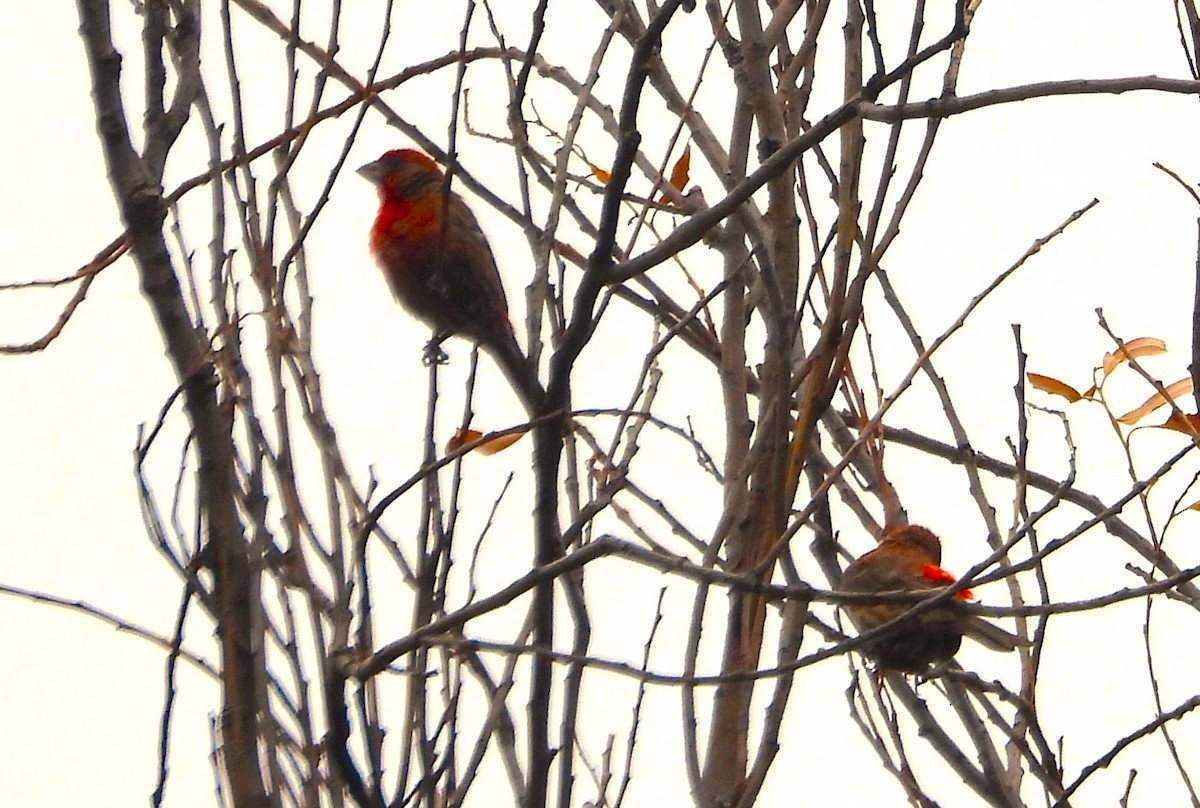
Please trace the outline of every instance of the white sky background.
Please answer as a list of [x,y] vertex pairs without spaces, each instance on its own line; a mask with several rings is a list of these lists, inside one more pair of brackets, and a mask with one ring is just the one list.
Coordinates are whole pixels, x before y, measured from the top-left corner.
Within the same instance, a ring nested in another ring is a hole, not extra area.
[[[1111,340],[1095,325],[1098,306],[1119,335],[1162,337],[1172,352],[1147,364],[1167,382],[1187,374],[1197,208],[1152,162],[1160,161],[1195,183],[1200,177],[1200,114],[1195,96],[1135,94],[1026,102],[950,119],[887,267],[926,336],[938,334],[977,292],[1042,235],[1095,196],[1101,203],[999,290],[937,357],[980,449],[1004,457],[1004,438],[1015,433],[1012,322],[1021,323],[1030,368],[1082,387]],[[175,383],[128,257],[103,273],[61,337],[44,353],[0,358],[0,583],[78,599],[169,636],[182,588],[144,535],[131,469],[137,424],[150,424]],[[74,612],[0,596],[0,806],[144,804],[154,786],[164,652]],[[77,16],[69,4],[9,4],[0,36],[2,194],[0,283],[67,276],[121,232],[99,149]],[[424,372],[416,358],[427,333],[398,311],[377,275],[364,243],[375,197],[363,181],[346,171],[308,244],[319,340],[316,356],[343,446],[361,483],[372,465],[386,490],[416,468],[423,416]],[[1170,3],[1103,0],[1000,2],[985,2],[973,28],[959,94],[1035,81],[1144,75],[1187,77]],[[1050,736],[1069,731],[1065,764],[1070,775],[1152,715],[1140,650],[1141,605],[1055,622],[1038,706]],[[760,804],[777,805],[801,786],[810,804],[846,804],[849,771],[854,804],[901,804],[902,794],[845,716],[846,666],[840,658],[805,670],[795,690],[785,742]],[[167,804],[200,805],[211,802],[208,722],[218,701],[213,683],[181,664]],[[959,477],[942,470],[896,479],[910,516],[946,535],[974,531],[971,541],[947,541],[945,567],[961,571],[979,558],[982,530]],[[675,690],[652,690],[630,805],[685,804]],[[1134,804],[1178,804],[1184,795],[1157,739],[1130,749],[1080,793],[1113,802],[1131,767],[1140,769]],[[1079,574],[1059,575],[1055,598],[1067,599],[1135,585],[1108,535],[1098,530],[1057,562],[1078,565]],[[1072,410],[1083,488],[1113,498],[1128,488],[1104,420],[1094,411]],[[400,3],[407,20],[382,74],[451,49],[460,24],[459,3],[445,20],[426,3]],[[0,344],[21,343],[43,334],[70,291],[0,292]],[[614,657],[623,631],[646,632],[661,578],[647,573],[597,626],[595,654]],[[445,132],[445,93],[426,81],[397,92],[395,104],[438,136]],[[1196,642],[1164,652],[1165,706],[1195,693]],[[347,166],[357,165],[404,141],[371,115]],[[578,380],[579,405],[625,405],[610,393],[625,364]],[[663,395],[718,434],[719,418],[679,377]],[[1065,473],[1064,451],[1046,419],[1033,456],[1050,475]],[[897,427],[929,424],[928,399],[914,389],[887,419]],[[485,218],[502,264],[529,255],[522,240]],[[1185,761],[1200,754],[1200,731],[1193,717],[1173,727]],[[1183,439],[1145,433],[1146,474]],[[719,503],[697,495],[688,526],[707,537]],[[489,561],[515,576],[526,568],[531,548],[516,534],[511,555]],[[205,160],[186,138],[171,164],[178,182]],[[985,677],[1012,676],[1012,661],[964,651]],[[490,502],[505,474],[476,465],[477,496]],[[588,714],[620,737],[628,714],[592,704]],[[347,18],[342,59],[361,70],[372,53],[354,57],[355,21]],[[666,625],[683,631],[691,598],[681,592]],[[188,642],[204,654],[213,650],[207,630],[193,620]],[[515,401],[496,383],[498,417],[520,417]],[[474,171],[486,164],[488,148],[474,144],[463,159]],[[1100,705],[1107,716],[1095,735],[1077,729]],[[614,320],[602,344],[620,356],[620,320]],[[465,371],[467,347],[452,342],[452,374]],[[1006,525],[1008,495],[998,486],[993,501]],[[948,781],[944,804],[971,804]],[[644,344],[645,320],[637,320],[628,345]],[[127,37],[127,85],[139,77]],[[578,46],[589,54],[595,33],[581,27]],[[655,666],[674,671],[678,660],[663,650]],[[1143,386],[1130,385],[1129,408],[1147,396]],[[694,173],[711,203],[720,189]],[[489,101],[480,95],[471,102],[481,117]],[[592,793],[581,770],[579,801]],[[255,136],[273,135],[272,117]],[[173,473],[167,452],[157,470]],[[1194,612],[1182,628],[1195,637]],[[495,469],[521,464],[500,456]],[[698,12],[685,25],[706,28]],[[800,570],[820,586],[817,570]],[[280,68],[272,43],[270,69]]]

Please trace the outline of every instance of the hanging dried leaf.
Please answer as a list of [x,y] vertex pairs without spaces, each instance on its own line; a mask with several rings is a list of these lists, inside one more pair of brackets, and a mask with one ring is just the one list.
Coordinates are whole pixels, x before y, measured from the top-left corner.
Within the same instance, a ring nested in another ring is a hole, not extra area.
[[[1121,416],[1117,420],[1121,423],[1128,425],[1136,423],[1150,413],[1167,403],[1167,399],[1161,392],[1156,392],[1138,407]],[[1172,401],[1191,392],[1193,387],[1191,378],[1187,377],[1177,381],[1165,388]]]
[[1036,389],[1063,397],[1071,403],[1084,398],[1076,389],[1065,383],[1051,377],[1034,373],[1027,373],[1027,377],[1031,386]]
[[1150,337],[1140,337],[1123,344],[1124,349],[1119,348],[1112,352],[1105,354],[1103,361],[1103,375],[1108,375],[1117,367],[1131,358],[1136,359],[1147,356],[1158,355],[1166,353],[1166,345],[1162,340]]
[[[690,178],[690,144],[688,144],[679,158],[674,165],[670,177],[670,184],[678,191],[682,193]],[[659,200],[661,204],[667,204],[671,201],[665,193]]]

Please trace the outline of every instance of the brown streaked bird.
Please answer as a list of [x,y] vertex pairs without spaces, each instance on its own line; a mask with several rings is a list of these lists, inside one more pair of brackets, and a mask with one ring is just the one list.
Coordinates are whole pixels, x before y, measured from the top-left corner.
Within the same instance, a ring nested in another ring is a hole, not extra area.
[[357,170],[378,188],[380,207],[370,233],[370,248],[397,300],[414,316],[435,331],[431,348],[453,334],[473,340],[496,360],[531,415],[536,414],[545,395],[534,370],[517,341],[509,315],[508,304],[492,250],[474,214],[459,194],[444,191],[445,177],[437,163],[428,155],[413,149],[395,149]]
[[[975,615],[967,614],[956,605],[972,597],[969,590],[962,590],[949,602],[922,611],[862,647],[863,653],[872,658],[879,668],[921,674],[932,665],[949,660],[959,649],[964,635],[993,650],[1009,652],[1029,642]],[[847,567],[837,587],[837,591],[876,594],[934,590],[953,584],[957,579],[940,567],[941,547],[938,537],[926,527],[905,525],[888,530],[877,547],[854,561]],[[876,628],[898,617],[914,605],[901,603],[848,604],[844,607],[859,630],[863,632]]]

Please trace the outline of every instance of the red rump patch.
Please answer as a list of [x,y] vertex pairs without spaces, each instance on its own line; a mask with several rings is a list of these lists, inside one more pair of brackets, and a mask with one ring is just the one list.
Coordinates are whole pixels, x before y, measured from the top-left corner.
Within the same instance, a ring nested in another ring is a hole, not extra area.
[[[922,569],[922,573],[923,577],[930,581],[949,585],[954,584],[957,580],[953,575],[938,566],[931,564],[926,564]],[[970,589],[964,589],[955,594],[955,598],[961,600],[969,600],[973,599],[973,595]]]

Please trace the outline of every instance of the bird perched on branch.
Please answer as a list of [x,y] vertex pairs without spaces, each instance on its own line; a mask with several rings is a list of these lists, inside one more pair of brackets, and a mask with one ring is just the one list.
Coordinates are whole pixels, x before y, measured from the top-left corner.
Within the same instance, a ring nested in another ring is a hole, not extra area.
[[370,233],[370,248],[396,298],[410,313],[433,329],[434,335],[428,347],[428,358],[440,355],[440,343],[453,334],[473,340],[496,360],[532,416],[537,413],[545,394],[534,371],[516,339],[495,257],[477,220],[465,201],[446,187],[445,176],[434,159],[415,149],[396,149],[359,168],[357,172],[377,186],[381,206]]
[[[993,650],[1008,652],[1029,642],[975,615],[968,614],[959,608],[960,602],[971,599],[970,590],[960,590],[951,600],[920,612],[898,624],[893,630],[867,642],[861,649],[881,668],[914,673],[924,673],[930,665],[949,660],[958,650],[964,635]],[[855,560],[847,567],[837,587],[840,592],[876,594],[933,590],[953,584],[957,579],[940,567],[941,547],[938,537],[925,527],[905,525],[887,530],[879,546]],[[902,603],[878,603],[874,604],[847,604],[845,608],[860,631],[874,629],[900,616],[915,605]]]

